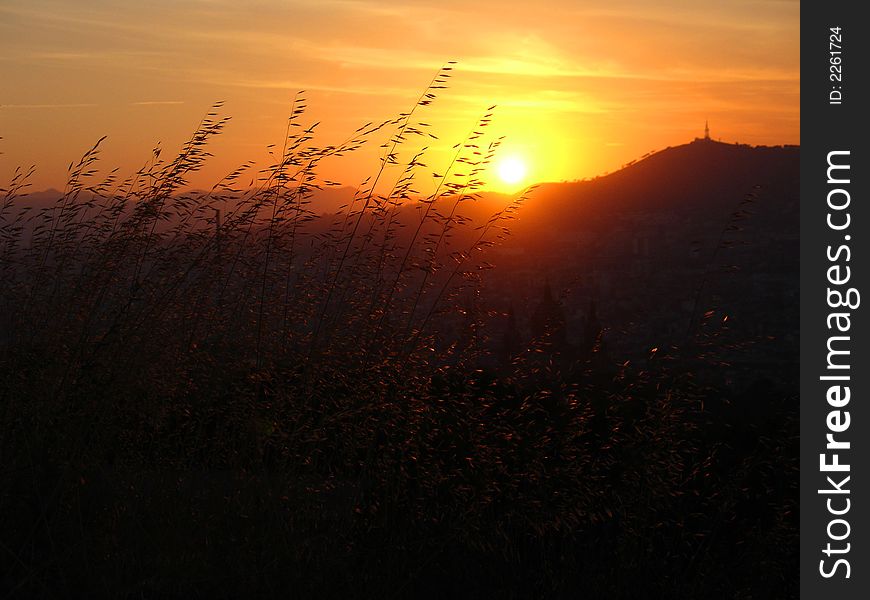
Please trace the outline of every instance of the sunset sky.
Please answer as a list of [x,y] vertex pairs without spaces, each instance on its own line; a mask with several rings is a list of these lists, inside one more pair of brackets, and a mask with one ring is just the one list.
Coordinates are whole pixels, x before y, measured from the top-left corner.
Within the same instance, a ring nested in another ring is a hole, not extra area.
[[[3,0],[0,11],[0,188],[16,165],[37,164],[34,188],[63,187],[67,165],[103,135],[108,135],[102,165],[129,174],[145,162],[156,144],[175,151],[215,101],[225,100],[224,112],[233,118],[225,134],[210,148],[216,157],[194,183],[207,186],[245,160],[267,161],[267,145],[281,142],[292,97],[303,88],[310,106],[304,122],[320,121],[318,141],[335,144],[367,121],[381,121],[408,110],[439,68],[450,59],[458,62],[449,86],[420,116],[438,134],[427,163],[435,170],[490,105],[497,105],[491,132],[506,137],[500,156],[523,161],[529,182],[578,179],[611,170],[652,150],[684,143],[701,134],[708,118],[713,138],[755,144],[799,144],[799,1],[783,0],[700,2],[688,0],[552,0],[535,2],[390,0],[257,0],[133,1],[117,0]],[[325,166],[323,175],[354,186],[378,164],[373,148]],[[498,181],[494,170],[492,188],[506,190],[511,186]]]

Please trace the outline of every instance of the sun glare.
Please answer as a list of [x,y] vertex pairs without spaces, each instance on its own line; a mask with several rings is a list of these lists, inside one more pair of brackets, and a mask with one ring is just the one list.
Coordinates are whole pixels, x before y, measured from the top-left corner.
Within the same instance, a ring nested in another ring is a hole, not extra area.
[[524,162],[518,158],[514,157],[510,157],[501,161],[498,166],[498,174],[501,180],[507,184],[516,184],[523,180],[526,175],[526,166]]

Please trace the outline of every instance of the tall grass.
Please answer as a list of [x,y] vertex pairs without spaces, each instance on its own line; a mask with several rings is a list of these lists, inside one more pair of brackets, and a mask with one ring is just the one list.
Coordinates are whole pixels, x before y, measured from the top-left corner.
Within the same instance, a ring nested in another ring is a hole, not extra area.
[[[33,171],[17,170],[0,203],[0,366],[0,452],[4,483],[0,501],[0,564],[4,593],[26,597],[103,595],[107,597],[285,595],[335,597],[480,595],[630,597],[747,591],[755,578],[729,578],[717,564],[726,555],[702,534],[721,535],[756,460],[767,470],[789,461],[776,439],[738,462],[744,476],[718,473],[716,452],[699,437],[699,389],[678,373],[576,366],[570,371],[523,356],[503,375],[480,370],[474,338],[481,318],[465,299],[475,298],[489,265],[482,257],[502,236],[524,200],[520,197],[482,223],[462,216],[483,187],[482,174],[501,141],[485,137],[493,109],[485,111],[436,178],[431,195],[416,189],[427,166],[429,128],[422,116],[450,80],[452,64],[446,65],[405,114],[365,125],[336,145],[319,145],[316,124],[305,125],[305,95],[297,95],[272,163],[261,169],[245,162],[205,192],[189,190],[189,177],[209,160],[208,144],[229,122],[216,103],[175,157],[164,159],[161,148],[129,179],[98,173],[102,139],[70,167],[69,182],[52,205],[33,212],[19,203]],[[322,162],[380,142],[381,159],[338,216],[317,216],[316,191],[336,184],[317,175]],[[754,560],[776,544],[790,542],[789,523],[783,522],[751,547],[739,563],[756,574]],[[712,475],[727,501],[706,500]],[[618,574],[627,569],[641,579],[629,582]],[[781,578],[786,568],[764,563]]]

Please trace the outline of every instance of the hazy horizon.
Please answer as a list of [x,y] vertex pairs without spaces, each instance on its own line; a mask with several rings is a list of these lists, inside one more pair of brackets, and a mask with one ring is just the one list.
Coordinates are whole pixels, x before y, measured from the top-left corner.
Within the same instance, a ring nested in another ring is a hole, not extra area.
[[[494,180],[497,176],[493,175],[494,186],[486,184],[476,193],[515,197],[521,196],[534,187],[561,184],[568,184],[594,181],[601,178],[606,177],[643,161],[663,151],[688,145],[704,138],[699,137],[671,146],[653,149],[642,155],[631,159],[617,166],[613,170],[590,174],[583,174],[557,180],[535,180],[528,177],[520,186],[513,189],[501,189],[502,183]],[[336,186],[325,186],[320,188],[320,193],[340,193],[360,189],[361,183],[348,181]],[[710,138],[712,142],[728,145],[745,145],[751,148],[801,147],[800,144],[747,144],[737,141],[729,141]],[[58,185],[52,185],[40,188],[30,186],[22,192],[24,196],[37,194],[56,193],[62,193],[65,186],[63,182]],[[191,185],[179,189],[179,193],[188,192],[205,192],[216,182],[204,182],[203,186]],[[258,183],[255,181],[250,185],[241,187],[240,192],[258,187]],[[426,199],[426,194],[420,193],[411,198],[412,202]],[[119,173],[124,178],[134,173]],[[107,171],[104,164],[102,172]]]

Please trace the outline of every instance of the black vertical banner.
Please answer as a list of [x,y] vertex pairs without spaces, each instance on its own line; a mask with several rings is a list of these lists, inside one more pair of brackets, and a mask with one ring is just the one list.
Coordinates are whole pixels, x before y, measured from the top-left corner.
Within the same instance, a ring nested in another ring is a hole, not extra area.
[[801,343],[801,581],[802,598],[866,599],[870,583],[870,541],[867,486],[870,437],[870,412],[867,407],[870,384],[870,332],[862,293],[869,293],[870,254],[867,239],[870,235],[868,139],[868,79],[870,25],[859,15],[860,2],[803,2],[801,9]]

